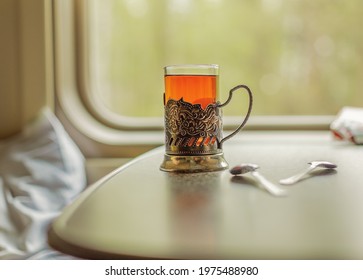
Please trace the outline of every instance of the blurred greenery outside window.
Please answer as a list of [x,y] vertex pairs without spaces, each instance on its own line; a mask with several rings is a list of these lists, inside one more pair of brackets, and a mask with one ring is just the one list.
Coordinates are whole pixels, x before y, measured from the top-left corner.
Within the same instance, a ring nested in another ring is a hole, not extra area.
[[[130,117],[161,117],[164,113],[162,98],[164,89],[163,78],[163,67],[172,64],[214,63],[220,65],[219,92],[219,101],[225,102],[229,89],[238,84],[246,84],[253,90],[255,102],[252,115],[334,115],[344,106],[363,106],[361,90],[363,86],[363,34],[360,28],[363,22],[363,0],[318,0],[314,1],[298,0],[111,0],[106,1],[92,0],[88,2],[90,31],[89,49],[90,53],[89,70],[94,89],[92,93],[97,102],[114,113]],[[224,109],[224,115],[239,115],[246,109],[240,104],[239,97]]]

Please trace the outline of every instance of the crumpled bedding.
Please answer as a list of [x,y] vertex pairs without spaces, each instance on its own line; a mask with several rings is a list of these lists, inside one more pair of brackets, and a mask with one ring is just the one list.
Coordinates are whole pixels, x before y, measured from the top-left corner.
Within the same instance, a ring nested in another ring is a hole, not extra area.
[[83,155],[64,129],[54,114],[46,108],[36,120],[32,123],[21,133],[10,139],[0,141],[0,259],[63,259],[72,258],[51,249],[47,244],[47,232],[50,222],[59,215],[64,207],[72,201],[84,188],[86,184],[85,164]]

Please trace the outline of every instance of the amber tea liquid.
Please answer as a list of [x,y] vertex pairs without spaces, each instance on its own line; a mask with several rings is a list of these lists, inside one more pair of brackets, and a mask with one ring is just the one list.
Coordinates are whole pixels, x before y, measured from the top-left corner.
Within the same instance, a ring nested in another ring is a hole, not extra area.
[[200,104],[204,110],[209,104],[216,103],[217,98],[218,84],[218,75],[165,75],[165,103],[170,99],[177,101],[183,98],[184,101],[193,104]]

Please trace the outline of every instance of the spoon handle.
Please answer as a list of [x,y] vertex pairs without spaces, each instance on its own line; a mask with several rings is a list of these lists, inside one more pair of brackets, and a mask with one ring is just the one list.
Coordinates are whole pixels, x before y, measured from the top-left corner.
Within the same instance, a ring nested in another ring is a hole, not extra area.
[[314,169],[315,169],[315,166],[311,166],[302,172],[290,177],[285,179],[282,179],[278,182],[281,184],[286,185],[290,185],[295,183],[302,179],[302,178]]
[[269,181],[259,173],[256,171],[254,171],[250,174],[256,179],[257,179],[261,186],[263,186],[267,192],[268,191],[271,194],[277,196],[282,196],[286,195],[286,191],[282,189],[278,186]]

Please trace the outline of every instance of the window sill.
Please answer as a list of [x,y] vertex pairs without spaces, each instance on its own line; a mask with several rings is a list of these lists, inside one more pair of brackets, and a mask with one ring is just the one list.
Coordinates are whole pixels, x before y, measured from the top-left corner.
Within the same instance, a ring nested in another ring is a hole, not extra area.
[[[109,127],[96,120],[78,101],[67,99],[68,101],[62,104],[57,104],[57,114],[60,119],[71,136],[80,147],[86,157],[95,157],[132,158],[156,147],[164,144],[164,132],[162,127],[154,130],[145,130],[135,131],[121,130]],[[317,135],[328,134],[329,126],[334,117],[332,116],[283,116],[285,117],[273,116],[265,117],[257,116],[251,118],[243,131],[230,140],[237,139],[241,137],[250,137],[255,138],[265,133],[269,133],[275,136],[274,132],[280,131],[277,135],[287,137],[293,137],[307,134],[306,131]],[[225,117],[224,120],[225,135],[228,135],[237,125],[240,119],[236,117]]]

